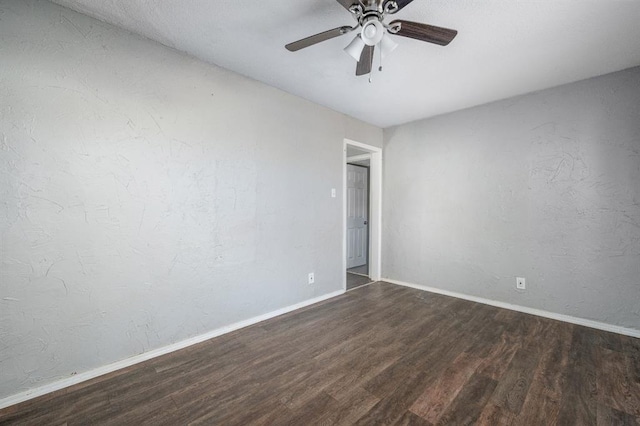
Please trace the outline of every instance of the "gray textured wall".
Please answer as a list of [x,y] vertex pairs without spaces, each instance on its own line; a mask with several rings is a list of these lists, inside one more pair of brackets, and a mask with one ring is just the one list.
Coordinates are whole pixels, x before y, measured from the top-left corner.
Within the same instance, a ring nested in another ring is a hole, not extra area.
[[[640,330],[640,67],[385,130],[383,241],[383,273],[384,277]],[[524,292],[515,290],[515,276],[526,276],[528,289]]]
[[[0,0],[0,398],[206,332],[213,329],[341,289],[342,283],[342,185],[343,137],[382,146],[382,131],[262,84],[197,61],[172,50],[49,3],[40,1]],[[316,285],[307,285],[307,272],[316,273]],[[331,187],[339,189],[338,198],[330,198]]]

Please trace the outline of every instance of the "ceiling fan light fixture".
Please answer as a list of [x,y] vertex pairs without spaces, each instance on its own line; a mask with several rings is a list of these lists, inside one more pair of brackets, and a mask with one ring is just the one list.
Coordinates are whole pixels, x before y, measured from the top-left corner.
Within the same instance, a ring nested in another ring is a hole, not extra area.
[[370,46],[374,46],[379,43],[382,39],[385,33],[385,29],[381,22],[377,19],[371,19],[363,25],[362,29],[361,34],[362,39],[366,45]]
[[398,42],[397,44],[391,37],[386,34],[385,33],[380,43],[380,47],[381,57],[383,59],[388,55],[394,51],[398,46]]
[[374,52],[379,54],[379,65],[378,70],[382,71],[382,60],[394,51],[398,45],[392,36],[399,36],[413,39],[446,47],[459,33],[455,30],[422,23],[403,20],[396,20],[384,24],[385,15],[397,13],[415,0],[337,0],[337,2],[351,13],[357,22],[352,26],[342,26],[313,35],[285,45],[286,49],[292,52],[341,36],[353,31],[360,32],[343,50],[357,61],[356,76],[371,75],[374,59]]
[[357,61],[359,61],[362,51],[365,46],[365,44],[360,35],[357,35],[352,41],[344,50],[344,51]]

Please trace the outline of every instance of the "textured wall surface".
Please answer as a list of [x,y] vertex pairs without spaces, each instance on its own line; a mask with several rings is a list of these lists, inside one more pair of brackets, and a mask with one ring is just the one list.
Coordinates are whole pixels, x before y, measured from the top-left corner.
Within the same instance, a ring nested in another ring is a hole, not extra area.
[[[177,52],[45,1],[0,0],[0,398],[125,358],[342,288],[342,151],[344,137],[382,146],[381,130],[248,79],[192,59]],[[316,285],[307,285],[307,272],[316,273]],[[332,186],[340,191],[337,198],[329,198]]]
[[[385,130],[383,237],[383,276],[395,279],[640,330],[640,67],[624,71]],[[515,276],[527,277],[527,291],[515,290]]]

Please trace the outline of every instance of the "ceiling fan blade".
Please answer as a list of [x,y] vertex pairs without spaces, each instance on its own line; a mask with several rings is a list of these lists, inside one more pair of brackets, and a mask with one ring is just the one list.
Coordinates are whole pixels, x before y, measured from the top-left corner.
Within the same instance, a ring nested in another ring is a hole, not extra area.
[[333,29],[290,43],[285,46],[288,51],[294,52],[299,50],[324,41],[343,35],[354,30],[356,27],[343,26]]
[[374,50],[375,46],[370,46],[366,45],[363,49],[358,63],[356,69],[356,76],[366,75],[370,73],[372,68],[374,55]]
[[[387,11],[388,10],[388,13],[396,13],[401,10],[412,2],[414,0],[385,0],[383,4],[383,10]],[[395,2],[396,6],[397,4],[397,9],[394,10],[394,8],[388,9],[388,3]]]
[[456,36],[458,32],[454,30],[425,24],[408,21],[400,20],[395,20],[388,25],[393,28],[399,24],[401,28],[396,32],[392,34],[412,38],[419,40],[444,46],[448,45]]

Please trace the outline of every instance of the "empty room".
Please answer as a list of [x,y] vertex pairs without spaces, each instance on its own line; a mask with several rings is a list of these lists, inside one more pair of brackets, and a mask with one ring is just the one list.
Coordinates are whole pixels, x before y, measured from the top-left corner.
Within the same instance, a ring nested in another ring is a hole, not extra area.
[[0,425],[24,425],[640,425],[640,0],[298,0],[294,1],[0,0]]

